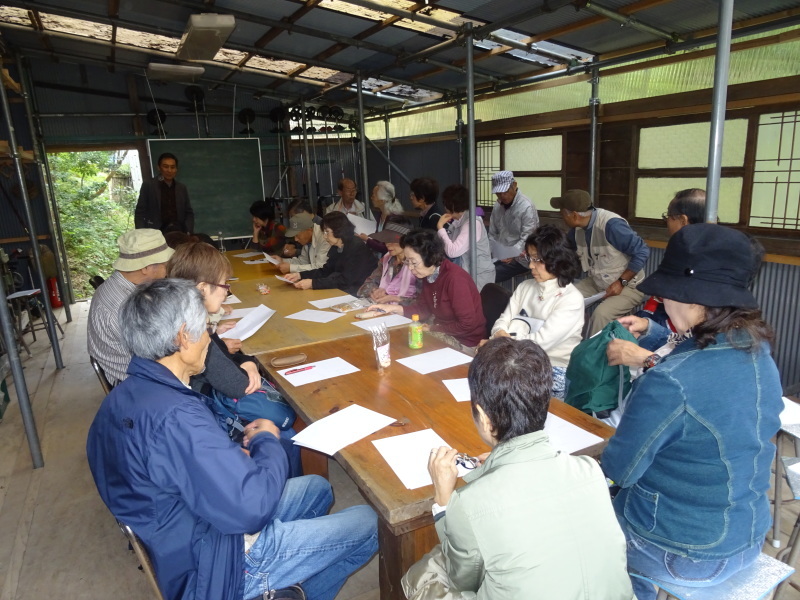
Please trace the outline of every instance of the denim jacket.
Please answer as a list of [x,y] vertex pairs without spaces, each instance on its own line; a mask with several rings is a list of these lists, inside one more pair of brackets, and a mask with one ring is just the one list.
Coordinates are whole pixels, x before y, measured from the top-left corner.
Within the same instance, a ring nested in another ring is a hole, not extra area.
[[635,381],[624,416],[601,458],[604,472],[622,488],[613,502],[620,521],[637,534],[669,552],[695,559],[706,560],[730,557],[762,542],[771,522],[768,496],[771,462],[776,450],[770,440],[779,430],[782,392],[778,371],[765,342],[751,351],[736,349],[722,333],[715,343],[699,350],[694,339],[684,340],[673,352]]

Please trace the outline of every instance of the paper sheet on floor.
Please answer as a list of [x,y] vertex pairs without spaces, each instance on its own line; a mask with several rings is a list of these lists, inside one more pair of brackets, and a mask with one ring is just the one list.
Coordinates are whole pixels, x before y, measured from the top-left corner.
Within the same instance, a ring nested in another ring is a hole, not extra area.
[[258,251],[250,251],[252,252],[247,252],[233,255],[234,257],[241,258],[250,258],[256,256],[260,256],[262,253]]
[[221,338],[246,340],[259,330],[269,319],[276,311],[264,305],[260,305],[255,307],[230,330],[218,336]]
[[333,358],[299,365],[278,371],[279,374],[295,387],[356,372],[361,370],[339,357]]
[[599,301],[604,297],[606,293],[605,290],[591,296],[584,298],[584,307],[588,307],[595,303]]
[[[433,484],[428,470],[428,461],[432,449],[444,446],[450,447],[433,429],[419,431],[372,441],[373,443],[403,484],[409,489],[414,489]],[[460,465],[457,468],[459,477],[463,477],[469,471]]]
[[457,351],[451,348],[445,348],[420,354],[410,357],[399,359],[396,361],[422,374],[427,374],[433,372],[468,363],[472,361],[472,357]]
[[306,309],[285,317],[289,319],[301,320],[318,323],[327,323],[340,317],[345,313],[332,312]]
[[401,315],[393,315],[388,315],[366,319],[359,321],[354,321],[352,324],[365,330],[369,330],[371,328],[379,326],[380,323],[384,323],[387,328],[400,325],[406,325],[412,322],[411,320]]
[[368,235],[375,232],[377,227],[376,221],[371,220],[348,213],[347,216],[355,228],[355,234],[358,235],[362,233]]
[[556,449],[568,454],[578,451],[603,441],[601,437],[588,432],[573,424],[549,412],[543,429],[549,436],[551,445]]
[[455,379],[443,380],[443,382],[452,395],[454,396],[455,400],[459,402],[470,401],[471,397],[467,378]]
[[783,397],[784,408],[780,415],[781,425],[783,426],[800,424],[800,405],[786,397]]
[[235,304],[243,302],[235,295],[233,294],[230,294],[223,303],[224,304]]
[[320,300],[315,300],[309,301],[310,304],[319,309],[325,309],[338,304],[349,302],[356,300],[356,297],[349,295],[338,296],[331,298],[324,299]]
[[223,315],[220,321],[225,320],[237,319],[241,319],[247,316],[255,307],[251,308],[241,308],[232,310],[230,314]]
[[295,443],[302,446],[314,449],[329,455],[333,455],[341,449],[364,438],[394,422],[395,419],[354,404],[308,426],[292,438]]

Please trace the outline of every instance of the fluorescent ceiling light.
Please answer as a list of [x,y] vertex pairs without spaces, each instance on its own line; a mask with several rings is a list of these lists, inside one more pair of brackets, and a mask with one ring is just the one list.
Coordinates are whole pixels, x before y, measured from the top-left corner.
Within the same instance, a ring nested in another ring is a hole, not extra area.
[[181,39],[176,55],[180,60],[213,60],[235,28],[235,18],[231,15],[226,15],[211,13],[191,14],[184,33]]
[[146,74],[149,79],[163,81],[185,82],[187,83],[197,81],[204,73],[205,69],[201,66],[178,65],[159,63],[150,63],[147,67]]

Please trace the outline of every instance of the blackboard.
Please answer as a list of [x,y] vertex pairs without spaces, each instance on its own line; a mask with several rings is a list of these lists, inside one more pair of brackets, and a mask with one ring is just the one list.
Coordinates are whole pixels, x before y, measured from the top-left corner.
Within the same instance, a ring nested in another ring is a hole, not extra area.
[[153,175],[158,174],[157,161],[159,156],[166,151],[178,157],[178,171],[176,179],[187,186],[191,204],[195,214],[194,232],[206,233],[215,238],[221,231],[224,237],[252,236],[252,219],[248,209],[253,202],[264,198],[260,145],[259,138],[237,139],[224,138],[220,139],[148,139],[148,149]]

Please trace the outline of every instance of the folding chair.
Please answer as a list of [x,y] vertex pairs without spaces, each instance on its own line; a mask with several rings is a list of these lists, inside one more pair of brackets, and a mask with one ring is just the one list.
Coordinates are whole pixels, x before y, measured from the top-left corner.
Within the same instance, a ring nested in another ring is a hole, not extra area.
[[140,563],[140,568],[144,573],[157,600],[165,600],[158,586],[154,570],[150,561],[148,553],[136,534],[132,530],[129,526],[117,521],[119,527],[128,540],[131,548],[135,554]]
[[108,380],[103,369],[100,365],[95,358],[90,356],[90,362],[97,376],[106,395],[108,395],[113,388],[114,387]]

